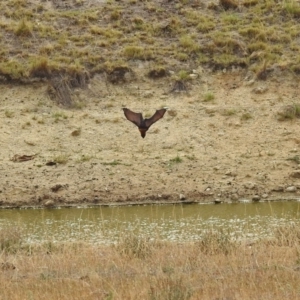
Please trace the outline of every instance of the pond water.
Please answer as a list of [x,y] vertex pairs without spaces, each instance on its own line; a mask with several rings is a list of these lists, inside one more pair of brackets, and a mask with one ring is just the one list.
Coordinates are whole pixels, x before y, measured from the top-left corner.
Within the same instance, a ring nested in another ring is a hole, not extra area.
[[12,226],[18,226],[23,230],[24,238],[30,243],[49,241],[84,241],[92,243],[114,243],[121,237],[128,233],[132,233],[150,238],[174,241],[191,241],[200,239],[207,229],[218,229],[229,230],[238,239],[253,239],[271,236],[275,227],[300,222],[300,202],[263,202],[261,203],[250,203],[222,204],[160,205],[99,207],[85,208],[37,209],[20,209],[0,210],[0,229]]

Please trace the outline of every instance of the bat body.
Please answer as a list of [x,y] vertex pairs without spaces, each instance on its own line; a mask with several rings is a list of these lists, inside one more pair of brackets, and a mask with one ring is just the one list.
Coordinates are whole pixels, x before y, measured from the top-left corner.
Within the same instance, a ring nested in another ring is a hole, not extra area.
[[149,118],[144,119],[142,115],[142,113],[136,113],[132,111],[127,108],[123,108],[124,113],[126,118],[137,126],[140,132],[142,137],[144,138],[146,134],[146,132],[150,127],[151,125],[163,117],[166,111],[166,109],[164,109],[156,110],[156,111],[152,117],[148,119]]

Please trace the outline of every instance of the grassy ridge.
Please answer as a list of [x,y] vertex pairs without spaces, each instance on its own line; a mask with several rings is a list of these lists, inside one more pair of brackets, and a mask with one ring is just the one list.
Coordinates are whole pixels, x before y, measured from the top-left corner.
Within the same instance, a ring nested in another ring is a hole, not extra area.
[[161,66],[178,70],[194,68],[202,64],[213,69],[221,69],[233,66],[249,68],[257,72],[276,65],[296,72],[300,71],[299,57],[300,7],[297,1],[280,1],[270,0],[260,1],[252,0],[238,1],[240,6],[228,6],[224,0],[219,3],[204,5],[202,1],[154,1],[93,1],[45,1],[3,0],[0,4],[2,15],[0,20],[1,36],[1,48],[0,75],[6,80],[46,76],[45,72],[59,71],[73,74],[86,71],[92,73],[110,71],[117,66],[129,66],[136,60],[151,62],[154,69]]
[[235,242],[231,240],[231,232],[209,232],[198,242],[184,244],[163,242],[129,234],[122,237],[116,245],[108,246],[95,246],[88,244],[73,243],[69,244],[57,244],[50,242],[40,245],[27,245],[22,241],[21,232],[15,229],[0,230],[1,257],[0,261],[1,299],[164,299],[202,299],[300,299],[299,276],[299,253],[300,239],[299,224],[277,229],[272,240],[264,240],[249,244]]

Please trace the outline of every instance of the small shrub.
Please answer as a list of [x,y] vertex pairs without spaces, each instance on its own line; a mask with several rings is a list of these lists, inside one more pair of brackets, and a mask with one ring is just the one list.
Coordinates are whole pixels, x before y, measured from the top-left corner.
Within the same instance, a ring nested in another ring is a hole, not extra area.
[[210,230],[209,230],[203,235],[201,240],[195,244],[199,247],[200,251],[206,254],[214,255],[219,254],[223,254],[227,255],[231,253],[235,250],[237,246],[235,242],[232,241],[231,237],[229,232],[226,232],[222,229],[218,231]]
[[232,65],[237,65],[240,63],[236,56],[231,54],[221,53],[223,54],[215,55],[213,57],[213,62],[220,68],[225,68]]
[[135,29],[142,29],[145,22],[144,22],[143,18],[139,17],[135,16],[137,17],[134,17],[132,20],[133,25],[134,23]]
[[143,58],[144,54],[145,51],[143,47],[135,46],[131,45],[124,48],[124,55],[129,59],[136,59]]
[[287,160],[295,162],[296,164],[300,164],[300,156],[298,155],[296,155],[290,158],[287,158]]
[[260,41],[253,41],[255,42],[250,42],[247,46],[248,51],[252,53],[253,52],[257,51],[264,50],[268,49],[268,44],[264,42]]
[[252,118],[252,116],[249,112],[247,112],[243,114],[242,113],[241,120],[247,121],[245,120],[248,120]]
[[150,241],[149,238],[145,237],[141,237],[133,234],[128,234],[121,238],[118,243],[117,248],[121,254],[125,255],[131,258],[138,258],[143,259],[151,254],[152,250],[152,246]]
[[119,165],[122,163],[118,160],[114,160],[111,162],[104,162],[101,164],[105,165],[109,165],[114,166]]
[[189,55],[185,53],[180,52],[176,54],[176,58],[180,61],[187,61],[189,59]]
[[112,11],[110,16],[111,20],[115,21],[120,19],[122,14],[121,15],[121,11],[116,9],[117,10]]
[[300,116],[300,104],[294,104],[295,110],[295,116],[299,118]]
[[178,73],[178,79],[182,81],[185,81],[190,79],[189,74],[188,72],[184,70],[180,70]]
[[284,2],[283,7],[284,11],[296,18],[299,18],[300,16],[300,7],[297,1],[285,1],[285,4]]
[[170,160],[171,163],[181,163],[183,161],[182,158],[181,158],[177,155],[175,158],[171,159]]
[[1,252],[10,253],[15,253],[21,248],[22,242],[22,232],[20,228],[14,227],[10,227],[5,229],[0,229],[0,248]]
[[222,16],[222,21],[225,23],[232,24],[234,25],[238,23],[241,19],[239,15],[237,14],[232,14],[224,13]]
[[49,77],[50,75],[50,69],[48,61],[48,59],[44,57],[40,57],[42,58],[37,59],[33,64],[30,71],[29,70],[30,77]]
[[198,51],[200,47],[199,46],[197,42],[196,42],[194,38],[189,35],[185,35],[180,38],[180,44],[188,53],[192,53]]
[[32,23],[24,19],[22,19],[17,26],[14,32],[17,36],[31,36],[32,34],[32,30],[33,26]]
[[14,116],[14,112],[12,111],[6,110],[5,112],[5,116],[8,118],[12,118]]
[[215,95],[211,92],[208,92],[204,94],[203,99],[204,102],[209,102],[214,100],[215,99]]
[[221,110],[221,115],[226,116],[231,116],[236,114],[236,110],[232,108],[233,109],[225,109]]
[[190,160],[194,161],[197,160],[197,159],[194,154],[192,155],[186,155],[185,157]]
[[203,16],[201,16],[198,18],[200,22],[198,23],[197,27],[196,27],[199,32],[206,33],[214,29],[216,26],[215,20],[211,18]]
[[55,112],[57,113],[53,113],[52,117],[54,118],[54,122],[56,123],[61,120],[63,119],[67,119],[67,116],[63,113],[65,112]]

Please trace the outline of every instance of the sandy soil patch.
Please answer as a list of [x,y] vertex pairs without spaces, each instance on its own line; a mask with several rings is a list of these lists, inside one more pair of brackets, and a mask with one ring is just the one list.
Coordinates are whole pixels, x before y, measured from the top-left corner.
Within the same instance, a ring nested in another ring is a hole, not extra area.
[[[65,109],[57,105],[48,97],[46,84],[37,84],[28,86],[0,85],[1,116],[0,131],[1,152],[0,157],[0,202],[2,206],[40,206],[86,204],[133,203],[195,201],[199,202],[220,201],[293,199],[300,198],[300,179],[295,171],[299,170],[299,119],[295,118],[287,121],[278,121],[277,114],[284,106],[299,102],[299,84],[295,78],[287,79],[274,78],[266,82],[248,80],[247,74],[212,74],[204,72],[189,84],[190,92],[169,93],[172,86],[171,79],[155,81],[143,78],[138,81],[122,85],[107,85],[101,76],[93,78],[88,89],[75,91],[78,109]],[[145,139],[141,138],[137,128],[126,120],[122,110],[124,106],[148,116],[152,115],[156,109],[166,106],[169,110],[164,117],[150,128]],[[19,162],[21,155],[36,155],[30,160]],[[206,94],[214,95],[211,100]]]

